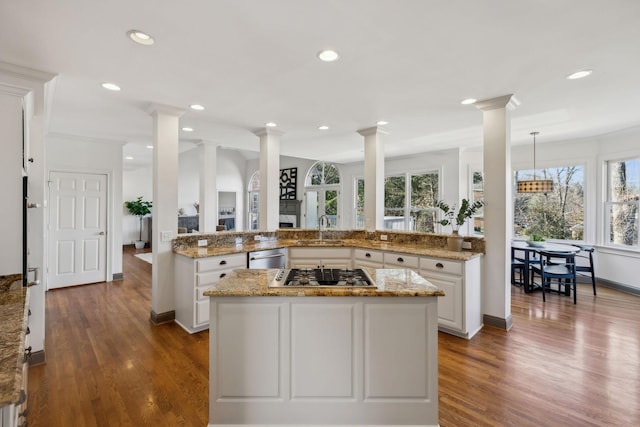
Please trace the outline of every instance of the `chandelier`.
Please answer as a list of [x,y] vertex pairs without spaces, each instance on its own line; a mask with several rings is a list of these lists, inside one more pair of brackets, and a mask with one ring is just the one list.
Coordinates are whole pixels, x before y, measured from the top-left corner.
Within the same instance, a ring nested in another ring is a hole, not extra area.
[[536,135],[540,133],[536,131],[530,133],[533,137],[533,180],[522,180],[517,182],[517,193],[547,193],[553,191],[553,180],[536,180],[536,167],[535,163],[536,151],[535,145],[536,139]]

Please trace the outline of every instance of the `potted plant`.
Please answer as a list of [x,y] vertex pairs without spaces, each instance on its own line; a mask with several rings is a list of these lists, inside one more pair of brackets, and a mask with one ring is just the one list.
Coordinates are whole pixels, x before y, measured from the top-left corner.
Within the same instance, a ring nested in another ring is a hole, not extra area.
[[440,225],[452,227],[452,235],[448,237],[447,242],[449,250],[461,251],[463,238],[458,235],[459,228],[481,208],[485,203],[481,200],[475,201],[472,203],[467,199],[462,198],[459,208],[456,212],[456,205],[451,206],[445,202],[441,200],[436,203],[435,207],[440,209],[443,213],[443,218],[438,222]]
[[152,202],[148,201],[143,201],[142,195],[133,201],[125,201],[125,205],[131,215],[138,216],[139,218],[139,240],[134,242],[136,249],[140,249],[144,248],[146,242],[142,240],[142,225],[143,217],[151,213]]

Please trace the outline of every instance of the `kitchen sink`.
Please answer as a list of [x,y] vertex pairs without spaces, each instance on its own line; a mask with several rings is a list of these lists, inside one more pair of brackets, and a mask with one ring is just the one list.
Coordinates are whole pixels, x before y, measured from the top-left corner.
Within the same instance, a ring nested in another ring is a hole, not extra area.
[[298,239],[297,244],[302,245],[332,245],[336,246],[339,245],[343,245],[346,243],[342,240],[330,239],[310,239],[308,240],[299,240]]

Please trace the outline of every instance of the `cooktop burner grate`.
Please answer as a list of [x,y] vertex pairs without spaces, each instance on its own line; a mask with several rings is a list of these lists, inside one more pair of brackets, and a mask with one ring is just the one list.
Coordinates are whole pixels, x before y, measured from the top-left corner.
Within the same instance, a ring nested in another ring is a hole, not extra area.
[[279,272],[271,286],[282,287],[359,287],[375,286],[367,274],[361,269],[343,269],[321,268],[302,268],[286,270]]

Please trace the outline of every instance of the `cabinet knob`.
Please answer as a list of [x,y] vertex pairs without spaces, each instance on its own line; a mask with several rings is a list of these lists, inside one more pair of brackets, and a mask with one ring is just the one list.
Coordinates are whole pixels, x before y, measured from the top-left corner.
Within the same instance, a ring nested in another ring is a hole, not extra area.
[[222,278],[223,278],[228,274],[224,273],[221,273],[219,277]]
[[404,259],[402,257],[398,257],[397,260],[397,262],[401,262],[400,263],[404,262]]
[[436,267],[442,269],[440,268],[444,268],[444,265],[442,263],[438,262],[436,265]]
[[223,260],[218,264],[222,265],[226,265],[227,263],[227,261],[225,260]]
[[370,258],[371,256],[371,254],[370,253],[366,253],[365,256],[365,257]]

